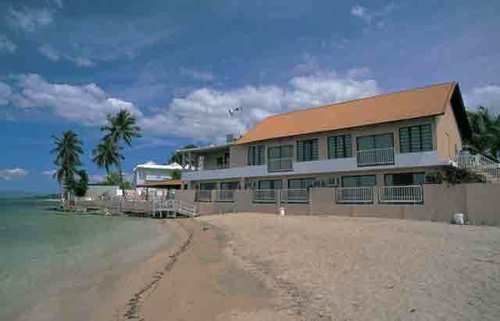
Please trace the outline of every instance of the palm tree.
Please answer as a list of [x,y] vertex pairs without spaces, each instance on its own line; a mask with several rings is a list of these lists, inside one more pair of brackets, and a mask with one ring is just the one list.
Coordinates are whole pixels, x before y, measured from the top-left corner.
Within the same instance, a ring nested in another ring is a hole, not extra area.
[[102,140],[109,140],[118,146],[117,149],[119,156],[116,163],[120,176],[120,179],[123,184],[123,175],[121,163],[124,158],[120,153],[122,148],[120,145],[121,141],[125,142],[127,146],[131,146],[133,138],[141,137],[140,131],[140,127],[136,125],[136,119],[129,111],[125,110],[121,110],[115,115],[107,115],[107,124],[100,129],[106,133]]
[[100,168],[105,168],[107,174],[109,175],[110,171],[110,167],[114,166],[118,166],[123,157],[120,152],[120,149],[118,145],[110,139],[105,139],[101,141],[93,151],[93,157],[92,161]]
[[472,131],[472,135],[469,142],[476,151],[482,153],[489,155],[496,158],[500,149],[500,116],[494,117],[490,114],[487,108],[480,106],[477,112],[468,112],[468,115]]
[[57,167],[56,172],[54,176],[58,181],[65,199],[70,199],[72,189],[75,183],[75,177],[78,173],[78,168],[81,164],[80,155],[83,154],[83,150],[82,143],[77,134],[70,130],[65,132],[59,137],[53,136],[55,146],[51,151],[51,153],[56,155],[54,163]]

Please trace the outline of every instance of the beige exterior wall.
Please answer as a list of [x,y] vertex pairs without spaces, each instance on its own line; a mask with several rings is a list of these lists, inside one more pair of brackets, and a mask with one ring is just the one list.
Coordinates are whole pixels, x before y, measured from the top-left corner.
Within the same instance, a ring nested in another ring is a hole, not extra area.
[[[500,226],[500,197],[500,184],[465,184],[450,186],[443,184],[439,185],[423,185],[424,191],[424,203],[415,205],[387,205],[378,203],[367,205],[344,205],[335,203],[335,188],[315,188],[311,189],[309,204],[282,204],[274,203],[270,204],[252,203],[252,191],[248,190],[235,192],[235,201],[231,203],[220,203],[216,202],[202,203],[197,203],[198,212],[202,215],[225,213],[233,213],[256,212],[277,214],[280,206],[285,207],[286,215],[333,215],[359,217],[373,217],[450,222],[454,213],[464,213],[467,219],[471,224],[482,225],[493,225]],[[182,190],[176,193],[176,198],[185,200],[190,199],[194,200],[193,191]]]
[[444,115],[437,117],[436,127],[437,147],[438,153],[441,159],[454,159],[456,155],[456,152],[461,150],[462,146],[462,141],[455,117],[450,103],[447,104],[446,110]]

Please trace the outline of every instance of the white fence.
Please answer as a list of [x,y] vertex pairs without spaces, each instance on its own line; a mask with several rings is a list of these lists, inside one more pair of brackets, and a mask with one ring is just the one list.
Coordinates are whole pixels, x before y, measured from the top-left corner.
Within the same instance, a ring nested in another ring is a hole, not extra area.
[[389,148],[372,149],[362,150],[357,150],[357,161],[358,165],[363,166],[383,165],[394,164],[394,148]]
[[420,185],[410,185],[406,186],[383,186],[379,187],[378,195],[380,203],[423,203],[423,187]]
[[279,190],[254,190],[253,193],[253,202],[262,203],[275,203],[277,200]]
[[288,203],[308,203],[309,201],[309,190],[307,189],[289,189],[285,190],[281,190],[281,202]]
[[362,203],[360,204],[367,203],[373,203],[374,199],[374,187],[341,187],[339,188],[335,188],[335,199],[337,203],[348,203],[355,204]]

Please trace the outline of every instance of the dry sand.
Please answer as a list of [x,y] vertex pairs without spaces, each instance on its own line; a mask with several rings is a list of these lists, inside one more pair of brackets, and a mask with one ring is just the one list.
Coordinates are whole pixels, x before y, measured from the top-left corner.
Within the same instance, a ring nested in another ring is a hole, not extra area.
[[168,321],[172,320],[207,321],[357,320],[500,320],[500,229],[492,227],[458,226],[439,223],[383,219],[300,216],[282,217],[266,214],[244,213],[232,215],[211,216],[175,221],[184,231],[174,252],[162,253],[142,267],[141,277],[145,283],[116,316],[123,320]]
[[[227,245],[233,256],[238,257],[245,263],[248,271],[270,287],[274,296],[273,307],[288,312],[288,317],[311,320],[500,320],[500,229],[495,227],[457,226],[441,223],[383,219],[297,216],[283,217],[265,214],[243,214],[203,217],[199,219],[221,228],[230,241]],[[263,320],[257,316],[252,320]],[[190,319],[186,320],[211,320],[207,319]]]

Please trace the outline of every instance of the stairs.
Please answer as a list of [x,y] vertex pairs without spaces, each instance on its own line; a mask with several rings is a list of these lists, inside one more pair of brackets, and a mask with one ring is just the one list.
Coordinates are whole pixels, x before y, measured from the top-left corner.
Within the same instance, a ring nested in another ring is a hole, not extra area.
[[462,151],[457,158],[457,163],[458,167],[463,169],[467,169],[479,175],[483,176],[488,183],[500,183],[500,164],[493,160],[481,154],[472,154],[466,151]]
[[168,218],[174,218],[178,215],[189,217],[194,217],[198,215],[197,212],[196,205],[185,201],[172,199],[165,200],[153,200],[152,215],[154,217],[163,217],[163,213]]

